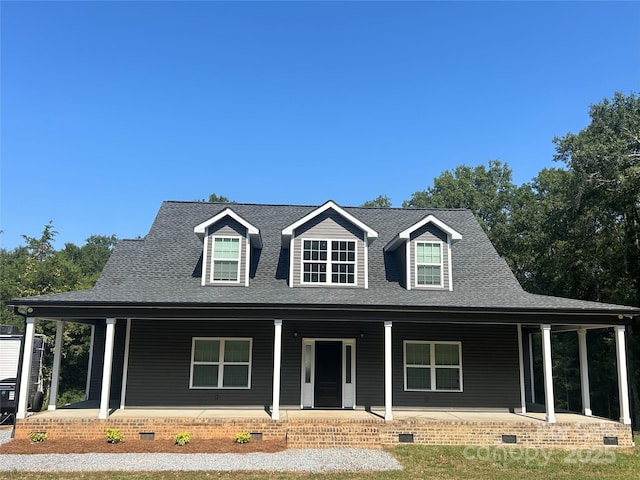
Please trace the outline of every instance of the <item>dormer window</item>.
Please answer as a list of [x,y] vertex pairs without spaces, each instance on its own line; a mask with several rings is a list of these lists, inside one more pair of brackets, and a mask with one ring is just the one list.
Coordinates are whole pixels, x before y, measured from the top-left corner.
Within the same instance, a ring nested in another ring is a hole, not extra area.
[[228,207],[215,216],[194,227],[194,231],[203,242],[201,285],[232,286],[249,286],[251,260],[254,250],[263,248],[259,229],[254,226]]
[[462,235],[432,215],[428,215],[418,222],[400,232],[384,247],[384,251],[394,254],[402,269],[402,278],[401,282],[407,290],[416,289],[448,290],[453,292],[452,263],[452,257],[451,253],[453,244],[461,240]]
[[211,270],[211,282],[239,282],[240,244],[241,246],[240,237],[213,237],[213,267]]
[[281,239],[283,248],[289,251],[289,287],[313,287],[336,286],[352,288],[368,288],[368,255],[370,243],[378,237],[378,233],[332,201],[328,201],[320,207],[312,211],[297,221],[283,229]]
[[344,240],[311,240],[303,239],[303,274],[302,283],[339,284],[356,284],[356,241]]
[[429,242],[416,242],[416,285],[423,286],[442,287],[442,244]]

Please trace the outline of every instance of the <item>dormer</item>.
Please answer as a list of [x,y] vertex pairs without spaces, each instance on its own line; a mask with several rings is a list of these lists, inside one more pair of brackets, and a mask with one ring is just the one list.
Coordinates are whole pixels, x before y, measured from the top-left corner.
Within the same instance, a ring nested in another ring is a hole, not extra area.
[[230,208],[226,208],[215,216],[195,227],[194,231],[203,242],[203,255],[201,285],[240,286],[248,286],[251,261],[252,250],[263,248],[259,229],[248,222]]
[[378,237],[378,233],[333,202],[329,201],[281,231],[282,248],[289,250],[289,287],[327,287],[368,288],[368,250],[372,241]]
[[395,252],[403,274],[405,289],[449,290],[453,292],[451,246],[463,238],[459,233],[432,215],[428,216],[396,235],[384,248],[384,252]]

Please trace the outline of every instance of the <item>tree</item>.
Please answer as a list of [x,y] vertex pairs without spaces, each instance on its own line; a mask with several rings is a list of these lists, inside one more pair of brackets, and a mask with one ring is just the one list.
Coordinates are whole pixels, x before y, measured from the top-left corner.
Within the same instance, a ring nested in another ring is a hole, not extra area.
[[[12,299],[23,296],[38,295],[90,288],[94,285],[117,240],[115,236],[93,236],[88,238],[85,245],[80,248],[68,242],[63,250],[57,251],[52,247],[57,233],[49,221],[38,238],[22,235],[26,245],[10,251],[0,250],[0,267],[2,271],[0,278],[0,294],[2,323],[16,325],[22,329],[24,324],[22,318],[14,314],[5,304]],[[70,322],[65,325],[63,336],[63,348],[65,359],[61,366],[59,404],[82,399],[85,387],[90,329],[88,325]],[[55,324],[42,321],[37,323],[37,332],[46,335],[47,341],[51,346],[55,333]],[[44,359],[45,393],[48,386],[48,376],[50,372],[52,360],[51,350],[46,350]]]
[[389,208],[392,206],[390,198],[385,195],[380,195],[372,200],[365,201],[361,206],[367,208]]
[[499,160],[490,160],[487,168],[483,165],[472,167],[464,165],[458,166],[452,171],[446,171],[434,179],[433,186],[413,194],[410,200],[403,202],[403,208],[466,208],[472,211],[499,252],[508,258],[511,242],[510,221],[513,203],[517,194],[517,188],[512,182],[512,172],[506,163],[502,164]]
[[199,200],[195,200],[198,201],[202,202],[221,203],[236,203],[235,201],[231,200],[225,196],[219,195],[215,194],[217,193],[211,193],[206,201],[205,199]]
[[[583,245],[588,242],[592,251],[589,264],[584,269],[584,281],[589,288],[583,293],[585,299],[627,304],[640,306],[640,97],[632,93],[628,97],[618,91],[611,100],[607,99],[590,107],[591,123],[577,134],[569,133],[563,137],[554,139],[556,146],[555,160],[564,162],[574,175],[573,192],[573,203],[580,223],[575,242]],[[637,317],[632,323],[628,337],[631,374],[631,390],[634,407],[634,423],[637,428],[640,423],[640,330],[640,322]]]

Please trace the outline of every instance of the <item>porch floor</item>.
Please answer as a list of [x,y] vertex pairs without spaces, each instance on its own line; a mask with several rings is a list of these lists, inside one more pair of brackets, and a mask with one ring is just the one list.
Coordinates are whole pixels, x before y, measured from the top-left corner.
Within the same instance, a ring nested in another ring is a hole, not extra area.
[[[393,419],[400,421],[443,422],[516,422],[545,423],[545,412],[514,413],[500,410],[475,410],[471,411],[457,410],[393,410]],[[270,420],[270,414],[261,408],[221,409],[183,408],[124,408],[126,409],[111,409],[110,419],[122,419],[145,418],[155,419],[170,418],[203,419],[219,418],[224,419],[249,419]],[[384,422],[384,410],[365,411],[361,409],[351,410],[320,410],[280,409],[280,421],[298,420],[307,421],[324,419],[354,421],[374,421]],[[82,403],[31,414],[29,416],[44,419],[72,418],[79,419],[98,419],[99,409],[93,403],[83,402]],[[568,413],[556,413],[557,423],[619,423],[611,419],[566,412]]]

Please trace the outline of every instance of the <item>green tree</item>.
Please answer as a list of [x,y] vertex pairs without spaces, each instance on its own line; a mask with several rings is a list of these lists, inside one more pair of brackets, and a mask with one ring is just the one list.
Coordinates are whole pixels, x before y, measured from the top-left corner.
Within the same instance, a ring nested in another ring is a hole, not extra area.
[[[556,150],[555,159],[563,162],[573,174],[574,180],[571,186],[572,200],[577,216],[573,242],[587,250],[583,257],[577,257],[582,274],[583,288],[580,298],[640,306],[640,98],[635,94],[625,95],[618,92],[612,97],[590,107],[591,123],[577,134],[569,133],[563,137],[554,139]],[[632,323],[629,337],[630,349],[631,387],[634,410],[634,424],[637,428],[640,423],[640,323],[637,317]]]
[[372,200],[365,201],[360,207],[373,208],[389,208],[392,206],[390,198],[385,195],[380,195]]
[[208,199],[196,200],[201,202],[222,203],[236,203],[235,201],[231,200],[225,196],[219,195],[215,194],[217,193],[213,193],[209,195]]
[[428,188],[424,191],[415,192],[409,200],[403,202],[403,208],[466,208],[472,211],[499,252],[509,260],[512,235],[510,228],[510,220],[514,202],[517,195],[518,189],[512,182],[512,172],[506,163],[502,164],[499,160],[491,160],[488,164],[488,168],[483,165],[472,167],[464,165],[458,166],[452,171],[446,171],[433,180],[433,186]]

